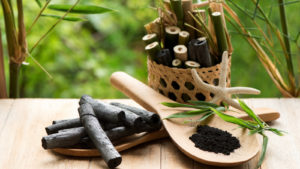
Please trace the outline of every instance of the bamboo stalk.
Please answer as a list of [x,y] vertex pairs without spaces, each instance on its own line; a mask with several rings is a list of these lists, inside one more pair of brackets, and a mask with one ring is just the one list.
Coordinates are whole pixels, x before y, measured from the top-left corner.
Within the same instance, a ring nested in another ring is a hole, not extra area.
[[181,30],[183,27],[183,22],[184,16],[182,6],[181,0],[170,0],[170,2],[172,9],[175,14],[177,18],[177,25]]
[[18,81],[20,66],[22,62],[20,58],[20,49],[16,29],[14,21],[13,8],[12,10],[11,6],[8,1],[4,0],[1,0],[3,11],[5,23],[5,27],[7,43],[8,48],[9,60],[9,65],[10,75],[9,80],[10,78],[9,85],[9,97],[13,98],[17,98],[18,96]]
[[3,52],[2,36],[1,33],[1,26],[0,28],[0,98],[7,98],[6,80],[5,75],[4,57]]
[[284,35],[283,36],[284,41],[286,50],[287,50],[286,62],[288,71],[288,75],[289,83],[291,87],[291,91],[294,96],[296,95],[296,87],[295,76],[292,61],[291,53],[291,49],[289,39],[289,35],[287,22],[286,17],[284,0],[278,0],[278,4],[280,13],[280,19],[281,23],[282,31]]
[[9,97],[12,98],[18,98],[19,96],[19,90],[18,85],[19,87],[18,83],[19,81],[20,67],[21,65],[20,64],[11,62],[9,65],[10,65],[9,69],[10,71],[9,92]]
[[211,16],[212,16],[212,20],[214,25],[214,28],[217,40],[219,55],[220,56],[221,56],[223,52],[228,50],[227,37],[226,39],[225,29],[222,21],[222,17],[220,12],[213,12]]

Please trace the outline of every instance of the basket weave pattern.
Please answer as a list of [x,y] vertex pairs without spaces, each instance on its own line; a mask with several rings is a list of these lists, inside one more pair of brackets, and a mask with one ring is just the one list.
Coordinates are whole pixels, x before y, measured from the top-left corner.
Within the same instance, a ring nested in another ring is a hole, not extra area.
[[[186,69],[170,67],[165,66],[154,62],[148,59],[147,63],[148,67],[148,85],[155,90],[173,100],[181,103],[185,103],[189,100],[196,100],[209,101],[213,98],[213,94],[202,90],[196,85],[192,77],[191,73],[191,69]],[[203,68],[198,68],[196,69],[199,75],[203,81],[209,84],[218,85],[219,81],[220,71],[220,64],[211,67]],[[228,88],[230,85],[230,74],[231,60],[231,56],[229,56],[228,68],[226,81]]]

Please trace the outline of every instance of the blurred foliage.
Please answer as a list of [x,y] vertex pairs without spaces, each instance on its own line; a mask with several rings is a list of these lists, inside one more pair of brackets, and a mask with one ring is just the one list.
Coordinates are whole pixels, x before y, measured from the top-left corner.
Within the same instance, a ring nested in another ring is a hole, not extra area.
[[[147,74],[146,55],[143,49],[144,45],[141,39],[145,32],[143,25],[157,17],[157,12],[150,6],[155,6],[154,0],[124,0],[100,1],[83,1],[79,4],[87,4],[91,3],[114,9],[116,12],[100,15],[89,15],[86,22],[73,22],[65,21],[58,26],[35,50],[33,55],[39,62],[55,78],[51,79],[31,60],[33,59],[27,57],[28,66],[23,66],[22,70],[21,89],[21,97],[77,98],[84,94],[88,94],[98,98],[120,98],[125,96],[110,85],[109,78],[112,73],[116,71],[124,71],[144,82],[147,82]],[[257,97],[277,97],[281,96],[256,56],[255,52],[251,49],[246,41],[239,35],[232,32],[232,40],[234,48],[232,63],[232,86],[249,86],[260,89],[263,93]],[[43,17],[38,22],[28,36],[27,40],[30,49],[39,38],[56,20],[49,17]],[[39,6],[31,0],[24,0],[25,21],[28,29],[39,10]],[[297,19],[297,6],[300,3],[286,6],[289,23],[297,24],[293,29],[299,29],[300,20]],[[271,1],[265,1],[264,5],[271,7],[273,5]],[[6,74],[8,75],[7,53],[6,55]],[[46,10],[46,14],[58,14],[55,12]],[[239,1],[236,3],[251,3],[246,1]],[[62,0],[53,0],[53,2],[62,2]],[[278,20],[274,23],[278,24],[279,18],[275,15]],[[0,17],[2,24],[4,19]],[[1,26],[3,32],[3,24]],[[6,42],[4,39],[4,46]]]

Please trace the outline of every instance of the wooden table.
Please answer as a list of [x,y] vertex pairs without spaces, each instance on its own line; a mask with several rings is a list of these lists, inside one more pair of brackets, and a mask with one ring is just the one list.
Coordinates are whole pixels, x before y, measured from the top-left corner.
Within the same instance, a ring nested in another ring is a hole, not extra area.
[[[107,168],[101,158],[77,158],[64,156],[45,150],[41,146],[41,138],[46,134],[44,127],[51,124],[52,120],[78,117],[77,109],[78,107],[78,99],[2,99],[0,102],[0,169],[65,169],[84,169]],[[300,168],[300,123],[296,120],[300,119],[300,99],[248,99],[244,100],[252,107],[271,107],[281,113],[281,118],[275,122],[271,122],[271,126],[279,128],[288,132],[285,136],[281,137],[269,134],[270,138],[269,145],[264,164],[261,168],[266,169],[295,169]],[[214,169],[218,167],[207,166],[196,162],[188,158],[177,149],[168,138],[166,138],[141,145],[125,151],[121,153],[123,159],[122,164],[117,168],[126,169],[183,169]],[[233,168],[236,169],[254,169],[257,157],[249,162]],[[133,101],[124,99],[119,101],[135,104]]]

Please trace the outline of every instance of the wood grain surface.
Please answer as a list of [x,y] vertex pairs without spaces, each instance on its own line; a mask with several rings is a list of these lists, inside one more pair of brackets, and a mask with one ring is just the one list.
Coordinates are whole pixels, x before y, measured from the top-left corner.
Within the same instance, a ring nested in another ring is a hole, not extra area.
[[[43,149],[41,146],[41,139],[46,133],[44,127],[50,125],[54,120],[78,117],[78,99],[0,99],[0,169],[41,169],[55,168],[58,169],[86,169],[107,168],[104,162],[101,158],[79,158],[63,156]],[[288,132],[285,136],[281,137],[272,134],[268,134],[270,138],[269,145],[265,161],[261,169],[295,169],[300,168],[300,133],[298,130],[300,126],[298,119],[300,119],[300,99],[245,99],[246,103],[253,107],[271,107],[281,113],[281,117],[276,121],[271,123],[271,126],[279,128]],[[141,168],[146,169],[182,169],[218,169],[220,168],[204,165],[196,162],[188,158],[176,148],[169,139],[163,139],[143,144],[131,149],[122,152],[123,162],[118,168],[125,169],[137,169]],[[250,161],[239,166],[225,169],[252,169],[257,161],[257,157]],[[125,100],[112,100],[136,105],[133,101],[124,99]]]

